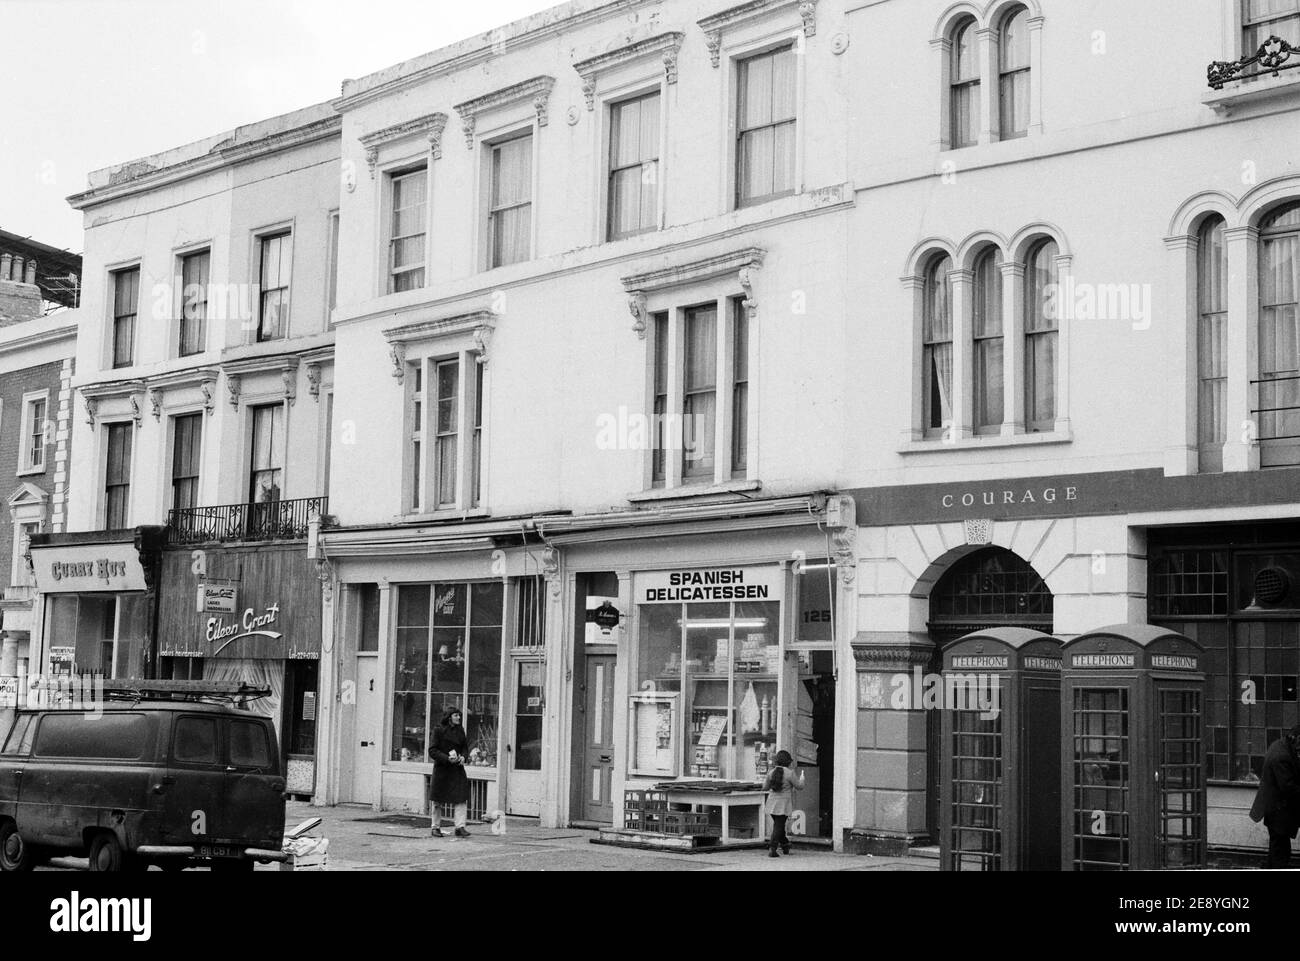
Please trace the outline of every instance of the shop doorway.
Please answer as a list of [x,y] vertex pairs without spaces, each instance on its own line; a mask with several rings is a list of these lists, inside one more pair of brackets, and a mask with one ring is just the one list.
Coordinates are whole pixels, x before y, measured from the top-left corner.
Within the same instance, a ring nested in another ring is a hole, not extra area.
[[356,657],[356,695],[351,795],[352,802],[374,805],[375,799],[375,773],[378,767],[376,755],[379,750],[380,720],[381,716],[379,695],[376,691],[377,671],[377,657],[373,655],[364,655]]
[[[974,551],[954,563],[935,585],[930,596],[929,634],[935,647],[926,673],[938,675],[942,669],[941,652],[946,645],[966,634],[995,627],[1024,627],[1050,634],[1053,629],[1053,597],[1040,575],[1023,559],[1011,551],[998,547],[988,547]],[[935,843],[939,841],[942,737],[942,711],[927,711],[927,776],[926,819],[927,829]]]
[[513,708],[513,724],[507,747],[510,764],[507,795],[507,814],[532,817],[540,817],[542,790],[542,739],[544,710],[543,689],[543,665],[539,659],[514,660],[511,680]]
[[798,828],[806,837],[830,839],[833,833],[836,680],[833,651],[813,649],[788,653],[785,660],[786,672],[783,687],[793,692],[785,731],[790,732],[782,746],[793,754],[806,781],[805,788],[796,795],[797,809],[803,812],[802,826]]
[[602,655],[585,657],[584,711],[586,736],[583,747],[583,791],[582,820],[612,824],[614,815],[612,788],[615,756],[613,730],[615,655]]

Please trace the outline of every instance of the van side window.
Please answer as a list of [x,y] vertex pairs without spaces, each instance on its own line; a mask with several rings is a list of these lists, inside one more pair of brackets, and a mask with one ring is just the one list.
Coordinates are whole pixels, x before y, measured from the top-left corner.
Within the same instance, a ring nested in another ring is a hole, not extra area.
[[0,751],[3,755],[16,755],[25,754],[30,748],[30,740],[26,738],[27,733],[33,720],[32,715],[19,715],[16,719],[14,724],[4,745],[3,751]]
[[41,757],[62,757],[129,760],[142,758],[149,743],[150,724],[144,714],[110,713],[94,716],[77,711],[64,714],[47,714],[42,717],[35,739],[35,755]]
[[218,759],[217,732],[217,723],[215,719],[187,716],[178,718],[174,728],[172,750],[172,759],[178,763],[197,764],[216,764]]
[[271,764],[269,745],[265,726],[259,723],[237,720],[231,720],[230,762],[233,766],[247,768],[269,768]]

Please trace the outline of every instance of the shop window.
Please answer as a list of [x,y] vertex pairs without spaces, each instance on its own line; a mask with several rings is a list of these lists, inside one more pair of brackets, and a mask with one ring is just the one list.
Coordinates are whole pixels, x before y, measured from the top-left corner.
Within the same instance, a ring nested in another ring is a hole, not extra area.
[[499,719],[499,677],[502,639],[503,591],[501,582],[479,583],[459,582],[401,586],[397,588],[395,640],[393,729],[390,760],[427,762],[431,732],[450,708],[461,708],[471,752],[471,764],[495,766]]
[[1228,607],[1228,574],[1226,552],[1210,550],[1182,550],[1169,552],[1153,560],[1149,574],[1150,614],[1151,618],[1171,618],[1226,614]]
[[198,657],[163,657],[160,661],[159,678],[166,680],[203,680],[204,674],[204,658]]
[[144,593],[82,594],[50,595],[48,599],[46,633],[52,672],[57,673],[87,673],[113,677],[141,676],[135,671],[145,644],[152,607]]
[[799,564],[795,571],[795,583],[798,608],[794,642],[828,644],[834,642],[833,629],[836,612],[835,565],[827,559],[818,559]]
[[[766,774],[778,742],[780,647],[779,636],[780,603],[760,601],[640,605],[637,690],[651,695],[678,694],[676,699],[661,699],[654,704],[656,712],[680,710],[680,722],[666,728],[640,716],[642,694],[632,694],[632,711],[641,728],[634,736],[631,771],[649,773],[665,770],[665,762],[693,777],[751,780]],[[683,744],[673,744],[678,728],[684,733]]]
[[379,588],[377,584],[358,584],[354,588],[359,608],[359,625],[357,650],[362,653],[377,652],[379,648]]
[[541,771],[544,700],[544,686],[542,662],[527,660],[516,663],[515,701],[515,723],[514,740],[512,745],[514,769],[524,771]]

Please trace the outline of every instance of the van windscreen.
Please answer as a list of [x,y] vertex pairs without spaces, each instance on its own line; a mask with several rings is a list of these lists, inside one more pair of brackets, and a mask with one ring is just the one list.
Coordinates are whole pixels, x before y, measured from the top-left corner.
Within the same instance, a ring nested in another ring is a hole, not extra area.
[[148,742],[149,724],[144,714],[107,712],[100,715],[93,715],[80,712],[70,712],[65,714],[47,714],[42,718],[36,738],[34,754],[39,757],[58,757],[112,759],[138,759],[143,755]]

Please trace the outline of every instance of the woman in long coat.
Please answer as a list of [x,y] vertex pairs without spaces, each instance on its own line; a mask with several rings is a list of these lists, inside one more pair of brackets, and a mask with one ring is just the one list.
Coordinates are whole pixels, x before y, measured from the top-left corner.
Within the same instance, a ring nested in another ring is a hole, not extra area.
[[444,838],[437,804],[454,804],[455,836],[468,837],[469,833],[466,829],[469,783],[463,767],[468,751],[467,737],[462,724],[463,714],[458,707],[446,712],[440,725],[434,730],[429,753],[434,763],[431,793],[431,800],[433,804],[431,836]]

